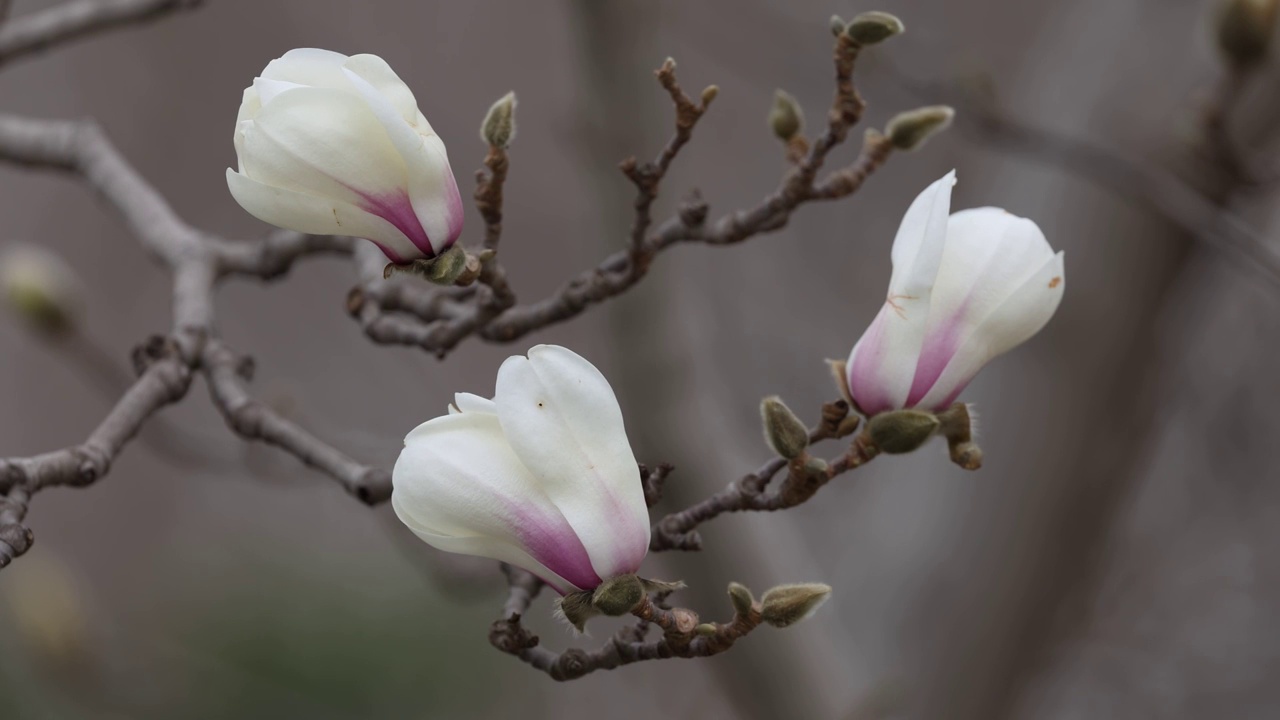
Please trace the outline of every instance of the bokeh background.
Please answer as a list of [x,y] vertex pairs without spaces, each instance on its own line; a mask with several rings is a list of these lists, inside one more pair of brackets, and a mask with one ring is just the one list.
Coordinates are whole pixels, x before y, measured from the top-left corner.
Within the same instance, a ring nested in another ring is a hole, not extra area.
[[[1221,251],[1169,217],[1144,189],[1062,138],[1172,176],[1277,247],[1275,187],[1230,177],[1204,152],[1203,111],[1226,74],[1213,42],[1211,0],[883,0],[873,5],[827,0],[612,0],[500,1],[211,0],[203,9],[17,61],[0,73],[0,112],[98,119],[121,149],[193,225],[247,238],[267,230],[232,202],[223,179],[240,92],[267,61],[298,45],[382,54],[409,84],[447,146],[463,187],[484,153],[476,129],[488,104],[513,88],[520,98],[502,252],[518,295],[534,300],[625,242],[631,190],[616,161],[658,149],[670,129],[669,103],[650,73],[670,54],[689,89],[716,82],[722,92],[665,184],[661,209],[696,185],[718,212],[751,205],[776,185],[784,160],[764,121],[775,87],[790,90],[820,124],[831,95],[827,17],[881,8],[900,15],[908,33],[864,54],[856,75],[874,128],[902,109],[942,101],[958,103],[959,123],[916,153],[897,155],[853,198],[801,210],[784,230],[732,248],[681,247],[661,257],[647,281],[623,298],[507,347],[469,341],[443,363],[410,349],[373,347],[342,309],[354,268],[335,258],[302,262],[280,283],[232,283],[218,297],[220,332],[259,361],[255,393],[363,461],[390,466],[406,430],[443,410],[455,389],[489,394],[499,361],[540,341],[570,345],[598,364],[618,389],[640,458],[677,464],[662,510],[674,509],[721,487],[767,458],[756,415],[761,396],[778,393],[809,419],[834,393],[823,359],[843,356],[882,303],[894,228],[915,192],[955,167],[957,208],[994,204],[1035,219],[1067,257],[1069,289],[1058,315],[1036,339],[990,366],[965,394],[980,410],[986,467],[972,475],[949,465],[941,442],[907,457],[885,458],[824,488],[816,501],[785,513],[722,518],[704,529],[706,553],[648,559],[647,574],[690,582],[684,601],[708,617],[728,616],[724,585],[826,580],[836,595],[816,618],[785,632],[765,628],[715,659],[645,663],[559,685],[486,644],[504,594],[491,565],[456,563],[413,541],[386,507],[370,511],[290,457],[234,440],[198,388],[149,427],[95,487],[40,494],[28,516],[38,544],[0,575],[0,718],[974,718],[1271,718],[1280,715],[1280,495],[1276,459],[1280,293],[1247,261]],[[114,401],[133,345],[169,326],[169,280],[88,190],[70,178],[0,167],[0,242],[33,241],[62,254],[82,278],[89,303],[80,339],[43,342],[9,314],[0,315],[0,456],[27,455],[80,441]],[[1253,165],[1274,164],[1280,104],[1280,69],[1270,60],[1249,81],[1227,126]],[[966,119],[970,101],[1038,130],[1021,144]],[[531,621],[551,648],[573,644],[542,598]],[[16,15],[52,6],[47,0],[16,0]],[[481,223],[469,208],[467,239]]]

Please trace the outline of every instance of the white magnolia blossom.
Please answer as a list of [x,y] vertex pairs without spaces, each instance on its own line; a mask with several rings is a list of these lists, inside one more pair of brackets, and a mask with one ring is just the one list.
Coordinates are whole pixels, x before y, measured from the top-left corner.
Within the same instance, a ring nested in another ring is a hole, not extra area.
[[935,411],[947,408],[987,362],[1029,339],[1047,323],[1058,307],[1064,291],[1063,252],[1054,253],[1036,223],[991,206],[950,213],[951,190],[956,180],[954,171],[929,186],[912,203],[902,221],[892,248],[893,271],[885,304],[852,351],[846,366],[850,393],[862,412],[871,415],[894,409],[913,408]]
[[463,206],[443,143],[418,108],[413,93],[382,58],[368,53],[349,57],[326,49],[295,49],[270,62],[244,93],[233,134],[239,169],[227,169],[227,181],[233,197],[246,211],[269,224],[306,233],[347,235],[370,239],[395,263],[437,255],[457,240],[463,225]]
[[392,505],[399,519],[424,541],[440,550],[493,558],[531,571],[562,594],[595,588],[604,580],[636,571],[647,552],[650,535],[647,508],[636,461],[625,432],[621,409],[607,380],[590,362],[564,347],[540,344],[523,356],[509,357],[500,368],[493,400],[466,393],[457,394],[448,414],[428,421],[409,433],[393,471]]

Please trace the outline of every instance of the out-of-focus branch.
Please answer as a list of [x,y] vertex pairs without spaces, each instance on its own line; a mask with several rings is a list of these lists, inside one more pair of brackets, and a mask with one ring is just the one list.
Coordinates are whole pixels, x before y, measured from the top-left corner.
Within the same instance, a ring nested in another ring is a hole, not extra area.
[[84,443],[32,457],[0,459],[0,567],[4,567],[15,557],[25,552],[31,544],[31,532],[20,525],[30,496],[43,489],[56,486],[87,486],[104,476],[115,458],[149,418],[163,407],[181,399],[189,388],[192,376],[190,369],[174,352],[149,364]]
[[[1049,129],[1032,126],[995,111],[988,102],[977,100],[951,83],[919,80],[894,72],[901,85],[915,94],[948,103],[957,109],[956,128],[990,145],[1037,162],[1066,170],[1134,202],[1149,207],[1179,226],[1190,235],[1258,276],[1276,290],[1280,290],[1280,257],[1259,233],[1241,218],[1223,210],[1219,202],[1202,194],[1170,172],[1136,157]],[[1213,133],[1215,125],[1211,122],[1206,129],[1215,140],[1210,150],[1226,136]],[[1227,97],[1233,97],[1239,91],[1227,89]]]
[[245,439],[263,442],[281,448],[307,465],[335,479],[349,492],[367,504],[378,504],[389,499],[391,491],[391,474],[383,469],[362,465],[251,397],[243,383],[252,377],[253,364],[250,359],[238,356],[218,341],[210,340],[205,346],[202,356],[201,368],[209,387],[213,403],[223,415],[233,432]]
[[[836,39],[833,58],[836,86],[826,128],[799,162],[789,168],[778,187],[754,207],[729,213],[708,224],[708,205],[695,190],[681,202],[675,215],[654,227],[650,212],[662,179],[716,94],[714,86],[705,89],[697,103],[687,96],[676,80],[674,62],[668,60],[655,74],[672,99],[675,110],[675,134],[654,160],[643,164],[630,157],[620,167],[638,189],[628,246],[570,280],[553,295],[532,303],[509,306],[494,314],[494,304],[478,293],[462,313],[446,318],[440,309],[450,303],[436,291],[418,305],[425,310],[419,314],[402,303],[394,309],[373,297],[380,272],[375,275],[370,264],[361,263],[362,286],[352,293],[349,307],[373,342],[417,346],[442,357],[466,337],[474,334],[489,342],[509,343],[532,331],[573,318],[587,308],[629,290],[645,276],[653,260],[664,251],[682,242],[729,246],[785,226],[794,210],[806,202],[843,198],[856,192],[869,175],[885,162],[894,148],[885,137],[873,134],[867,137],[855,162],[818,180],[828,155],[846,139],[851,128],[860,120],[865,105],[853,83],[852,74],[860,46],[843,34]],[[486,163],[491,181],[498,183],[497,199],[476,197],[486,218],[486,248],[501,226],[501,183],[507,168],[505,153],[494,171],[492,148]]]
[[3,22],[9,2],[0,2],[0,65],[19,57],[49,49],[57,45],[108,30],[157,19],[173,11],[197,8],[204,0],[71,0],[45,10],[22,16]]

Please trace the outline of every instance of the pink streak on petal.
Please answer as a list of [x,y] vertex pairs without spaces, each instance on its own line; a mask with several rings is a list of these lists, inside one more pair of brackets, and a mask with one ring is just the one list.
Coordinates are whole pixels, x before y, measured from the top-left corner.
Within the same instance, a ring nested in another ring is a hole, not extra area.
[[408,193],[404,191],[398,191],[391,194],[379,196],[361,193],[362,200],[361,209],[385,219],[401,232],[420,250],[428,257],[434,257],[437,253],[433,246],[412,206]]
[[609,497],[613,519],[612,525],[615,530],[614,562],[612,567],[597,568],[598,573],[604,577],[613,577],[623,574],[632,573],[638,570],[648,551],[647,525],[648,521],[647,514],[638,520],[629,510],[627,506],[610,493]]
[[552,516],[531,513],[522,508],[512,507],[512,512],[516,532],[528,553],[550,570],[582,590],[596,588],[602,581],[593,568],[584,545],[565,519],[558,514]]
[[869,416],[893,409],[892,401],[880,375],[879,369],[886,360],[881,356],[885,353],[884,341],[887,304],[881,310],[868,328],[859,342],[857,351],[848,369],[848,377],[850,393],[860,409]]
[[439,246],[441,252],[451,246],[461,235],[465,213],[462,199],[454,176],[450,168],[446,167],[446,176],[447,184],[446,189],[448,224],[448,235]]
[[392,263],[399,264],[403,264],[407,261],[391,248],[375,240],[368,240],[377,246]]
[[940,377],[947,365],[958,350],[961,339],[962,322],[967,302],[956,309],[950,317],[925,338],[918,361],[916,370],[906,403],[906,407],[913,407],[926,396]]

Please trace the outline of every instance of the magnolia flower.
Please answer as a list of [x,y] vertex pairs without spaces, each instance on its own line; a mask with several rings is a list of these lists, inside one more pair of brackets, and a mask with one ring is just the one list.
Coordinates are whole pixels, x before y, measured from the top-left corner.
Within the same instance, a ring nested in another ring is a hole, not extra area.
[[227,182],[233,197],[246,211],[265,222],[300,232],[364,237],[374,242],[395,263],[435,256],[453,244],[462,230],[463,206],[443,143],[418,108],[413,93],[382,58],[368,54],[348,56],[322,49],[294,49],[268,64],[243,95],[234,135],[239,170],[227,169]]
[[529,570],[563,594],[596,588],[605,580],[636,572],[647,551],[650,536],[647,508],[636,461],[626,436],[622,414],[612,389],[602,374],[584,358],[560,346],[538,345],[525,356],[508,357],[499,370],[493,401],[468,393],[457,394],[448,414],[431,420],[410,431],[393,471],[392,505],[399,519],[424,541],[440,550],[493,558]]
[[849,392],[860,409],[869,416],[890,410],[909,408],[937,411],[947,408],[987,362],[1034,336],[1048,321],[1059,306],[1064,290],[1063,252],[1055,254],[1035,222],[992,207],[964,210],[949,216],[951,189],[955,182],[954,171],[926,188],[908,208],[892,247],[893,270],[885,304],[851,352],[846,367]]

